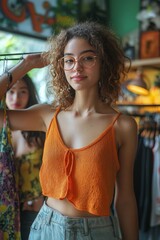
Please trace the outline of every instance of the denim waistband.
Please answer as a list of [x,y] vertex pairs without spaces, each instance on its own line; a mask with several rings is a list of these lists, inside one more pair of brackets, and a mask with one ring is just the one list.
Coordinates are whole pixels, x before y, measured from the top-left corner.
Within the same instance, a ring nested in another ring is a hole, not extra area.
[[60,212],[47,206],[46,202],[44,202],[43,206],[40,211],[41,212],[46,215],[47,218],[46,221],[48,224],[53,221],[53,222],[57,222],[59,224],[69,227],[69,225],[73,226],[77,228],[80,227],[81,229],[82,225],[84,228],[85,226],[90,227],[94,227],[109,226],[113,224],[110,215],[109,217],[105,216],[98,217],[80,217],[74,218],[62,215]]
[[[54,237],[54,240],[56,235],[56,238],[58,233],[59,238],[56,239],[65,239],[61,236],[61,234],[72,234],[76,232],[77,234],[81,234],[80,239],[89,239],[91,240],[90,236],[91,232],[95,234],[105,234],[104,237],[109,235],[109,239],[121,239],[120,236],[120,231],[118,223],[117,225],[116,217],[112,215],[111,216],[107,216],[85,217],[75,217],[75,218],[62,215],[60,212],[48,206],[47,206],[46,202],[44,202],[42,207],[37,216],[31,227],[31,232],[29,240],[30,239],[34,240],[37,239],[48,239],[50,238],[45,238],[46,234],[50,234],[52,233]],[[70,236],[71,235],[64,235],[69,237],[65,238],[66,239],[75,239],[70,237]],[[34,238],[34,235],[39,237]],[[50,230],[46,231],[46,228]],[[81,235],[83,235],[83,238],[82,237]]]

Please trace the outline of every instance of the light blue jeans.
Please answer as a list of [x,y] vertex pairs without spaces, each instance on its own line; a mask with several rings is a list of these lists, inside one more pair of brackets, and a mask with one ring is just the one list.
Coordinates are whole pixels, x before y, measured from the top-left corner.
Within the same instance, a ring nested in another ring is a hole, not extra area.
[[63,215],[57,211],[49,207],[44,203],[42,207],[32,225],[29,237],[29,240],[119,240],[120,236],[118,226],[115,217],[95,217],[75,218],[71,218]]

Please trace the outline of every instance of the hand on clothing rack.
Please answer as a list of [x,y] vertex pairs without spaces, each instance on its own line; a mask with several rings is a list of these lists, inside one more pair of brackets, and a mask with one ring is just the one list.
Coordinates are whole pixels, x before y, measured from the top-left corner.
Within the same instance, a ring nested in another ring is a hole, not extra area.
[[[16,60],[22,60],[24,57],[24,55],[35,54],[40,54],[43,52],[27,52],[25,53],[14,53],[0,54],[0,61]],[[16,58],[14,57],[17,56]]]
[[[47,52],[43,52],[41,53],[31,53],[27,55],[27,53],[22,59],[22,55],[21,57],[21,61],[18,62],[18,63],[8,70],[7,66],[5,66],[3,73],[0,78],[1,84],[2,82],[0,93],[0,97],[3,97],[7,89],[16,83],[16,81],[20,79],[27,73],[33,69],[38,68],[42,68],[48,65],[49,63],[49,61],[47,59]],[[11,82],[10,80],[11,78]]]

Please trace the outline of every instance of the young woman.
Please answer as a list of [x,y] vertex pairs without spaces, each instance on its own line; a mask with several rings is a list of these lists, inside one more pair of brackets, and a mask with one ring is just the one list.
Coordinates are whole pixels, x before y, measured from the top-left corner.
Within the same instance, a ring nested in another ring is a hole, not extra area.
[[[50,39],[50,47],[49,52],[43,55],[29,55],[11,70],[12,78],[5,73],[0,80],[1,98],[4,94],[8,83],[12,85],[20,77],[33,68],[39,68],[49,63],[52,77],[52,88],[55,100],[52,105],[37,105],[25,110],[8,111],[11,129],[20,130],[42,131],[46,132],[46,139],[44,148],[43,161],[40,173],[40,179],[43,193],[47,198],[36,219],[32,225],[29,240],[52,239],[61,240],[66,239],[70,240],[75,239],[110,240],[121,239],[111,209],[113,200],[119,222],[123,240],[138,240],[138,229],[137,210],[133,187],[133,168],[137,142],[137,126],[133,118],[123,115],[115,110],[112,105],[118,98],[120,87],[120,78],[125,75],[125,58],[118,40],[114,34],[104,26],[94,22],[84,22],[62,31],[59,35]],[[3,112],[0,112],[0,127],[2,124]]]
[[[16,131],[12,131],[12,141],[14,153],[14,157],[16,169],[16,179],[19,193],[20,207],[20,218],[21,234],[22,240],[28,240],[30,229],[30,227],[34,220],[43,203],[44,199],[41,188],[39,180],[39,173],[40,167],[42,163],[42,157],[44,141],[45,136],[44,132],[26,131],[22,131],[18,130]],[[24,109],[29,107],[38,103],[39,99],[36,89],[31,79],[27,74],[18,81],[7,91],[6,96],[6,104],[9,109],[13,110],[20,109]]]

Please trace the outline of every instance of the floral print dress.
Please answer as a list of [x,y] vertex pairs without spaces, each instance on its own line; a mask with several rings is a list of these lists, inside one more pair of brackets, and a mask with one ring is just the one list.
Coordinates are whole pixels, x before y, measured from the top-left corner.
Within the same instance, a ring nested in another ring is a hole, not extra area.
[[[4,122],[3,127],[0,131],[0,239],[3,240],[19,240],[21,239],[20,234],[20,223],[19,204],[19,200],[18,191],[16,185],[15,169],[14,160],[14,155],[11,143],[11,134],[8,123],[6,112],[6,108],[4,108]],[[4,107],[4,100],[2,104]]]

